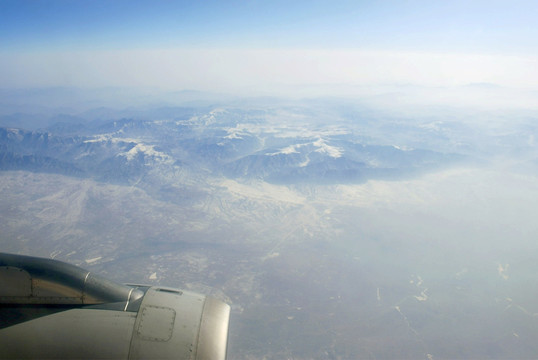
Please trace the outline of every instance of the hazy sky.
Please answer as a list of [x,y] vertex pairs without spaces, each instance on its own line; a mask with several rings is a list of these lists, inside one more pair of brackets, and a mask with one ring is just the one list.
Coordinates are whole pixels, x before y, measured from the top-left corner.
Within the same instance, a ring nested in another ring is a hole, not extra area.
[[48,1],[0,0],[0,87],[76,86],[85,87],[118,86],[147,86],[178,90],[187,89],[230,91],[257,89],[268,90],[301,85],[346,85],[413,84],[433,86],[462,85],[473,83],[492,83],[514,87],[531,87],[538,82],[538,1],[318,1],[256,1]]

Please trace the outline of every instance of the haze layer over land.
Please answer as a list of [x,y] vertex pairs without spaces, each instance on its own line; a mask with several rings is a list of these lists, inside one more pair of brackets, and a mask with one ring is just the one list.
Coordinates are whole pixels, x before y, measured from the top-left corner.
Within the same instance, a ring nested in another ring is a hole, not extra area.
[[191,105],[121,109],[101,108],[84,111],[14,113],[0,117],[0,179],[2,251],[50,257],[68,261],[121,281],[161,284],[191,289],[216,296],[233,305],[229,357],[233,359],[266,358],[483,358],[530,357],[537,352],[533,335],[538,331],[536,297],[536,201],[538,197],[536,127],[532,111],[492,111],[434,108],[422,114],[382,110],[345,99],[284,100],[266,99],[199,100],[204,105]]

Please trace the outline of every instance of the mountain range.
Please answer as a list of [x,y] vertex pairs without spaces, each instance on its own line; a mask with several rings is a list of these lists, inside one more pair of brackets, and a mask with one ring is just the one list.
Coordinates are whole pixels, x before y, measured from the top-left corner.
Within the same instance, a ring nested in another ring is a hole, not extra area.
[[375,179],[397,179],[425,172],[460,161],[464,158],[462,154],[362,141],[352,128],[340,125],[321,127],[315,123],[275,121],[266,113],[246,110],[200,109],[196,112],[191,109],[178,108],[175,113],[170,109],[162,109],[146,114],[144,119],[129,118],[109,119],[96,118],[94,113],[91,122],[75,116],[59,115],[54,117],[57,121],[44,128],[31,130],[12,127],[0,127],[0,170],[26,170],[89,177],[99,180],[129,183],[148,176],[158,177],[179,171],[204,172],[236,179],[258,179],[273,183],[355,183]]

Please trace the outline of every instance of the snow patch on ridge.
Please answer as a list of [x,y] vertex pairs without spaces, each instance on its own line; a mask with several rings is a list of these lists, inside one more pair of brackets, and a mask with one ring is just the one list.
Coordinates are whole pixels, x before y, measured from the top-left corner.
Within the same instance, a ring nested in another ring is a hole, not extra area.
[[126,152],[118,154],[120,156],[125,156],[129,162],[132,160],[140,153],[144,154],[145,156],[152,157],[163,162],[169,163],[173,163],[173,159],[168,155],[162,152],[155,150],[155,145],[146,145],[142,143],[138,143],[138,144]]
[[270,153],[266,153],[266,155],[271,156],[282,154],[287,155],[295,153],[300,153],[299,149],[306,147],[311,147],[315,148],[314,152],[328,155],[329,157],[338,158],[343,155],[343,151],[341,148],[333,146],[327,144],[325,140],[319,137],[316,141],[298,144],[290,145],[276,152]]
[[318,149],[314,151],[321,153],[326,154],[331,157],[335,158],[339,158],[341,157],[343,153],[341,148],[336,147],[328,145],[323,139],[320,138],[315,142],[312,144],[319,148]]
[[[121,138],[115,137],[110,134],[102,134],[94,137],[90,139],[85,140],[84,143],[91,143],[108,142],[116,144],[136,144],[127,151],[118,153],[117,156],[123,156],[129,161],[133,160],[137,155],[141,153],[145,156],[154,158],[154,159],[164,163],[172,164],[174,161],[172,157],[165,153],[160,151],[155,150],[155,145],[151,145],[145,144],[138,139],[128,138]],[[86,153],[80,156],[81,157],[87,155]]]

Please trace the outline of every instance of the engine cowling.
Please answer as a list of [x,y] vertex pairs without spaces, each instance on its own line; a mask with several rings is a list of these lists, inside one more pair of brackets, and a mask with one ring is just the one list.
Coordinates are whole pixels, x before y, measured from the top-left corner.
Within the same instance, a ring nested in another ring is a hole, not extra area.
[[171,359],[225,359],[226,353],[230,306],[212,297],[173,288],[130,285],[121,285],[75,266],[54,260],[0,253],[0,359]]

